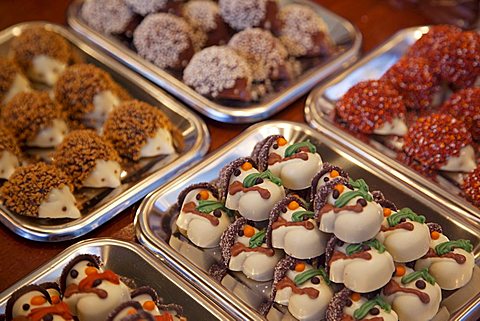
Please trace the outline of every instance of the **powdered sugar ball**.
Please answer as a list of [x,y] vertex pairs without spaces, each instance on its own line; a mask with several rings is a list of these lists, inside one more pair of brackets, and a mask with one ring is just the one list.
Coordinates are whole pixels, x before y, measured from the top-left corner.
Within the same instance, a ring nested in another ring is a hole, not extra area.
[[129,7],[135,12],[143,16],[148,15],[146,14],[154,13],[159,11],[163,11],[166,7],[168,2],[168,0],[124,0]]
[[88,0],[83,5],[81,11],[81,15],[88,25],[101,33],[110,34],[121,34],[126,32],[131,27],[131,23],[135,20],[135,14],[127,5],[124,0]]
[[279,79],[288,78],[288,70],[287,63],[288,53],[283,44],[268,31],[257,28],[249,28],[234,35],[230,41],[229,46],[236,50],[238,54],[245,58],[249,64],[251,68],[254,80],[259,81],[263,81],[269,78],[274,79]]
[[135,31],[133,37],[133,43],[140,56],[152,62],[160,68],[164,68],[181,69],[187,65],[194,52],[192,40],[192,29],[184,19],[167,13],[158,13],[147,16],[138,27]]
[[225,46],[213,46],[196,53],[184,71],[183,79],[186,84],[192,87],[198,92],[203,95],[215,98],[221,98],[248,101],[251,99],[251,86],[252,76],[247,62],[232,49]]
[[280,39],[286,47],[290,55],[298,57],[303,56],[310,56],[308,57],[330,54],[332,46],[331,40],[328,35],[328,28],[323,19],[317,13],[307,6],[296,4],[291,4],[280,9],[279,18],[281,24],[280,31]]
[[242,30],[251,27],[262,27],[268,29],[274,29],[276,25],[278,6],[277,1],[269,0],[220,0],[219,3],[222,17],[233,29]]

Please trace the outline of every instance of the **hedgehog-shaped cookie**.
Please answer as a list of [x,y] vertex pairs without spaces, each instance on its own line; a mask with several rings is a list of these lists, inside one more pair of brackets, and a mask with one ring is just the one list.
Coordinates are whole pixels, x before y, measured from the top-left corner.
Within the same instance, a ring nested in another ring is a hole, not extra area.
[[23,30],[21,34],[12,40],[11,49],[11,54],[14,60],[27,76],[32,80],[53,86],[72,59],[72,49],[68,42],[61,36],[54,32],[39,27],[37,28],[30,28]]
[[256,162],[260,171],[270,170],[273,174],[281,179],[284,186],[289,189],[294,190],[301,190],[310,187],[311,182],[316,173],[322,168],[322,160],[320,156],[316,151],[316,147],[309,141],[305,141],[292,144],[288,144],[287,140],[282,135],[272,135],[257,144],[254,149],[254,153],[252,157]]
[[29,91],[31,90],[30,84],[27,78],[23,74],[22,70],[17,66],[15,62],[4,58],[0,58],[0,105],[5,104],[17,94],[17,93]]
[[218,200],[219,195],[216,187],[208,183],[198,183],[188,187],[180,193],[177,203],[180,209],[179,215],[176,221],[176,224],[182,234],[184,234],[191,242],[200,247],[205,248],[218,247],[221,236],[231,222],[229,215],[229,210],[225,208],[224,204]]
[[76,188],[87,187],[99,188],[104,187],[115,188],[121,184],[121,174],[122,170],[119,163],[120,159],[117,153],[110,143],[91,130],[76,130],[67,135],[61,145],[59,145],[53,156],[54,164],[70,176]]
[[65,266],[60,277],[60,286],[64,295],[63,301],[68,305],[72,313],[77,317],[79,321],[105,321],[110,312],[122,303],[130,300],[130,290],[113,271],[104,269],[101,265],[100,260],[97,256],[87,254],[83,254],[74,258]]
[[135,100],[131,100],[123,103],[110,113],[104,125],[103,135],[111,143],[121,156],[137,161],[141,158],[162,155],[167,155],[175,153],[175,149],[173,145],[173,140],[171,131],[173,126],[167,116],[159,109],[144,102]]
[[325,245],[328,239],[328,235],[319,230],[317,223],[314,219],[314,213],[307,210],[307,207],[302,200],[295,196],[287,196],[286,198],[277,203],[271,211],[267,231],[267,245],[279,249],[283,249],[287,255],[300,259],[309,259],[317,257],[325,252]]
[[3,179],[9,179],[9,178],[18,166],[20,166],[20,161],[21,151],[15,138],[10,131],[9,131],[2,125],[0,125],[0,178]]
[[261,173],[255,168],[255,164],[253,160],[249,158],[239,158],[226,165],[221,171],[218,184],[221,195],[221,198],[225,200],[225,206],[229,209],[238,211],[240,215],[249,220],[256,221],[262,221],[268,219],[271,210],[276,203],[285,197],[285,192],[280,179],[267,170]]
[[89,128],[100,129],[109,113],[124,100],[130,99],[128,93],[116,83],[113,80],[109,74],[95,66],[91,64],[77,64],[66,69],[59,79],[55,87],[55,98],[63,107],[71,121],[81,126]]
[[62,142],[68,130],[63,114],[61,105],[51,99],[47,92],[43,92],[34,91],[30,92],[23,92],[18,94],[11,99],[9,103],[4,106],[1,111],[2,121],[5,127],[9,129],[16,138],[20,145],[24,146],[48,148],[56,146]]
[[326,252],[325,262],[329,277],[332,282],[341,283],[356,292],[365,293],[377,290],[388,283],[395,268],[394,262],[392,257],[382,244],[376,239],[369,240],[365,242],[353,244],[345,243],[334,236],[328,241]]
[[290,314],[299,320],[306,321],[315,321],[324,319],[327,306],[333,296],[333,290],[329,287],[330,282],[326,272],[322,267],[315,268],[312,264],[289,257],[280,260],[275,268],[274,279],[272,290],[272,299],[277,303],[283,305],[287,305]]
[[80,212],[76,206],[76,200],[72,193],[70,181],[65,173],[53,166],[41,162],[17,168],[6,183],[2,186],[1,191],[4,205],[10,210],[18,214],[28,216],[40,218],[80,218]]

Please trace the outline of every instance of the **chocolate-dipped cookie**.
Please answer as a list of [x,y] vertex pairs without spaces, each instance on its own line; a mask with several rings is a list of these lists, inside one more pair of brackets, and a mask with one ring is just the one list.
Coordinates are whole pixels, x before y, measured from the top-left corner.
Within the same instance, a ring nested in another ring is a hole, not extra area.
[[161,301],[156,291],[152,288],[148,286],[144,286],[136,289],[131,292],[131,299],[141,304],[142,308],[151,315],[156,319],[154,320],[161,319],[159,320],[165,319],[175,321],[186,321],[186,317],[183,316],[183,307],[177,304],[161,304],[160,301]]

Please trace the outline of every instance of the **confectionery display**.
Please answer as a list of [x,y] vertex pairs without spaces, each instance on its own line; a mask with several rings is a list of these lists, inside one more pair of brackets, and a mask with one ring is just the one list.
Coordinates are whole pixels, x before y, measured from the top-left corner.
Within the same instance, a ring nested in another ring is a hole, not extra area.
[[91,28],[108,36],[118,39],[144,59],[174,76],[203,96],[229,106],[260,101],[271,93],[279,93],[280,89],[292,84],[304,73],[320,63],[323,58],[333,55],[337,51],[336,46],[330,37],[327,24],[317,11],[305,4],[282,4],[276,0],[224,0],[220,1],[204,0],[175,1],[159,0],[89,0],[83,3],[80,16]]
[[[14,292],[7,302],[4,317],[6,321],[16,321],[25,320],[32,321],[41,320],[60,321],[64,320],[93,321],[167,320],[176,321],[186,321],[182,307],[176,304],[161,304],[161,299],[153,288],[147,286],[132,288],[124,283],[124,279],[113,271],[105,268],[99,257],[88,254],[81,254],[72,259],[64,268],[58,282],[50,282],[37,285],[33,284],[22,287]],[[135,284],[130,280],[129,284]]]
[[17,93],[29,91],[31,90],[30,84],[28,80],[21,70],[14,61],[2,58],[0,58],[0,103],[1,105],[5,104],[14,97]]
[[3,125],[0,125],[0,178],[8,180],[9,178],[17,167],[20,166],[21,151],[17,141],[10,131],[6,129]]

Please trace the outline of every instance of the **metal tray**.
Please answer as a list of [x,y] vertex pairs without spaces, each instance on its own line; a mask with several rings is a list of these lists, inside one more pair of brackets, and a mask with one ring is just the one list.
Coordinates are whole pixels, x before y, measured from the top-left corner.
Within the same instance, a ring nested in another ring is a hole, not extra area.
[[[252,126],[237,138],[210,155],[203,161],[176,179],[150,195],[141,204],[137,212],[135,220],[137,237],[140,242],[163,259],[187,279],[193,279],[196,286],[208,295],[217,299],[219,304],[240,319],[263,319],[256,310],[269,293],[270,282],[261,283],[249,280],[239,273],[228,273],[221,285],[213,280],[206,272],[212,263],[219,259],[219,249],[203,250],[171,234],[171,225],[172,207],[176,202],[178,194],[188,185],[203,181],[211,181],[217,178],[220,169],[227,163],[241,156],[245,156],[252,150],[255,143],[272,134],[282,134],[288,141],[295,142],[310,139],[316,146],[323,160],[341,166],[355,178],[365,178],[372,190],[378,189],[384,192],[385,196],[401,207],[407,206],[426,216],[428,220],[438,222],[452,239],[461,238],[470,239],[475,246],[474,253],[478,263],[480,255],[480,227],[468,218],[451,211],[436,200],[428,197],[423,190],[416,189],[406,182],[375,166],[361,155],[346,149],[329,138],[305,125],[291,122],[271,121]],[[480,315],[480,270],[477,266],[474,278],[469,285],[453,293],[444,293],[448,298],[443,301],[444,306],[436,320],[469,320],[465,316],[459,317],[459,313],[467,315]],[[295,320],[284,311],[272,309],[267,316],[267,320]]]
[[153,85],[125,67],[90,46],[63,27],[43,22],[29,22],[16,25],[0,32],[0,56],[5,56],[8,52],[10,41],[23,30],[32,26],[44,28],[59,34],[68,40],[81,58],[88,62],[96,65],[106,71],[135,98],[149,103],[162,109],[177,127],[184,140],[184,144],[180,153],[166,157],[158,157],[141,161],[130,168],[120,187],[113,189],[101,189],[85,191],[81,196],[87,200],[81,219],[72,220],[61,219],[57,220],[37,219],[14,214],[0,204],[0,221],[11,230],[21,236],[36,241],[61,241],[76,238],[85,234],[100,226],[149,193],[162,185],[200,159],[208,150],[210,139],[207,127],[201,119],[187,108]]
[[4,291],[0,295],[0,314],[4,313],[6,302],[14,291],[23,286],[30,284],[39,284],[45,282],[53,282],[58,280],[64,266],[72,259],[80,254],[92,254],[100,256],[106,267],[123,277],[133,280],[136,286],[142,286],[147,285],[153,287],[163,299],[165,303],[176,303],[183,306],[185,315],[191,320],[202,320],[206,321],[217,320],[233,320],[233,318],[219,308],[208,298],[195,289],[185,280],[181,278],[149,252],[137,244],[106,238],[100,238],[83,241],[69,247],[43,266],[34,271]]
[[76,0],[70,6],[68,12],[68,23],[75,31],[104,49],[120,61],[177,97],[193,108],[208,117],[222,122],[237,123],[250,123],[265,119],[284,108],[307,92],[321,80],[336,71],[349,65],[357,59],[361,44],[361,35],[357,28],[345,19],[310,1],[304,0],[280,0],[281,5],[292,3],[300,3],[310,6],[326,21],[331,36],[339,50],[336,54],[320,61],[314,67],[309,69],[290,85],[278,92],[267,96],[257,103],[229,105],[213,101],[201,95],[185,84],[177,77],[142,58],[138,54],[114,37],[106,36],[90,28],[81,18],[79,13],[84,0]]
[[355,64],[336,77],[330,80],[313,90],[306,101],[305,116],[307,121],[313,128],[317,129],[343,145],[360,153],[379,166],[388,167],[396,177],[403,179],[406,175],[413,185],[429,190],[431,194],[435,194],[438,199],[452,210],[467,216],[474,217],[480,223],[480,210],[460,196],[460,189],[448,179],[440,175],[436,176],[437,183],[428,179],[394,158],[396,158],[397,153],[378,141],[371,139],[366,142],[355,137],[347,130],[338,125],[329,117],[329,113],[335,108],[335,102],[341,98],[346,91],[358,82],[369,79],[378,79],[400,58],[413,43],[430,29],[426,26],[403,29],[367,55]]

